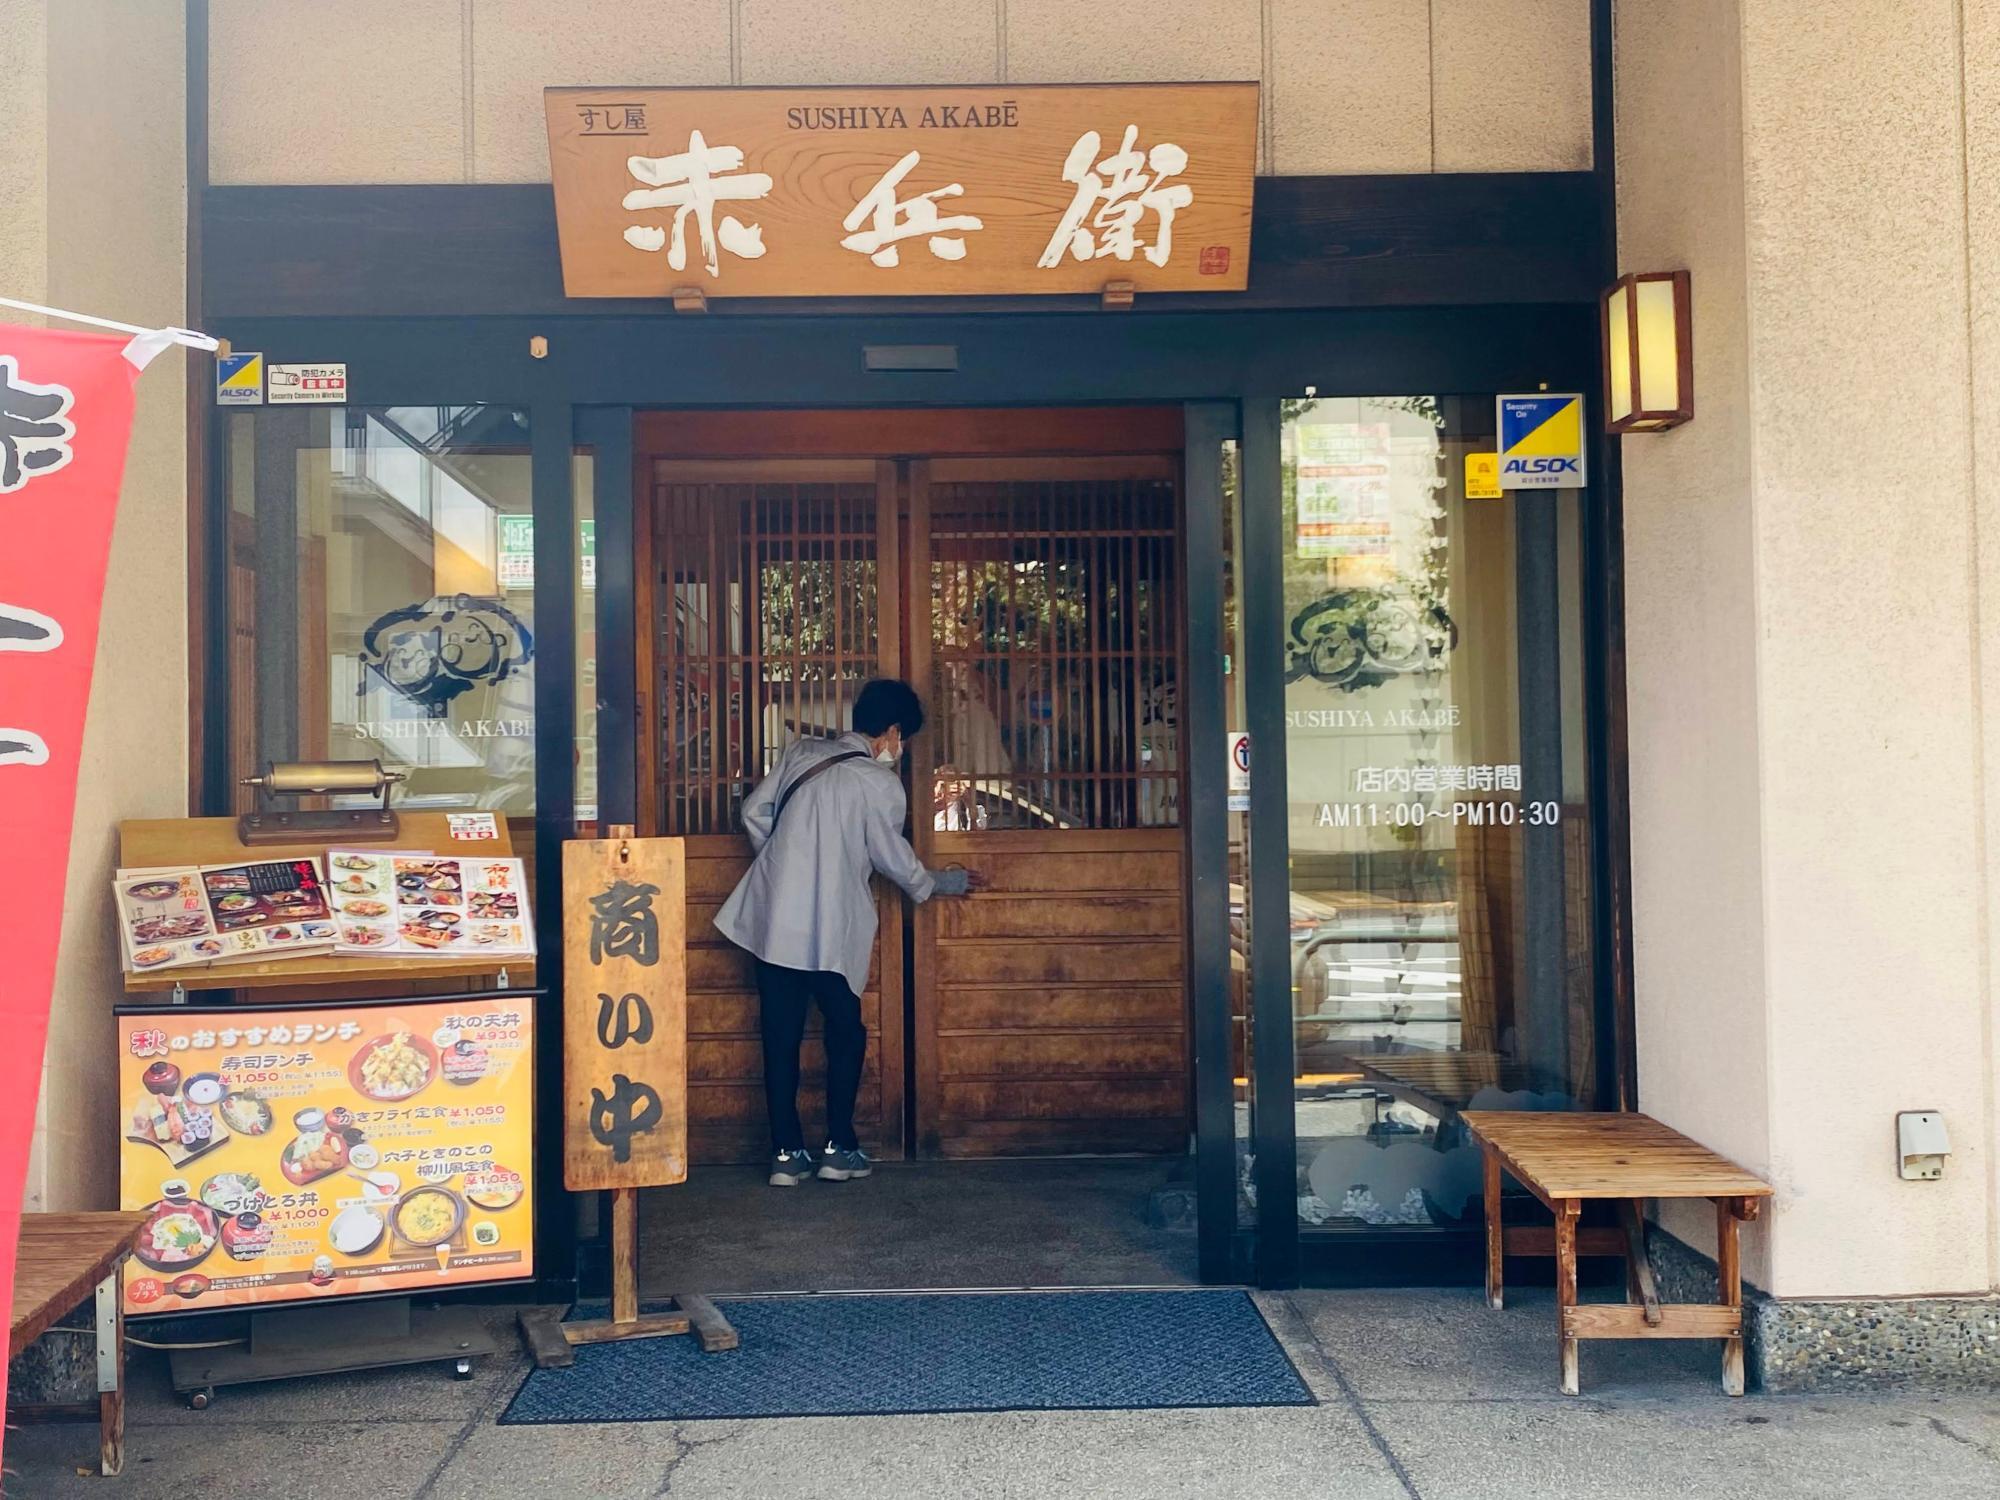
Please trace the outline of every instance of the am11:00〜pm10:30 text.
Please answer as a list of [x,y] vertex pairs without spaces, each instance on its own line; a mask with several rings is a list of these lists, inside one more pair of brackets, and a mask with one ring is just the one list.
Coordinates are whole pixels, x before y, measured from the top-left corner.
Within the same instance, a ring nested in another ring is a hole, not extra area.
[[1423,802],[1369,803],[1356,802],[1319,804],[1313,825],[1317,827],[1422,827],[1433,821],[1474,826],[1552,826],[1560,821],[1561,805],[1553,801],[1458,801],[1433,807]]

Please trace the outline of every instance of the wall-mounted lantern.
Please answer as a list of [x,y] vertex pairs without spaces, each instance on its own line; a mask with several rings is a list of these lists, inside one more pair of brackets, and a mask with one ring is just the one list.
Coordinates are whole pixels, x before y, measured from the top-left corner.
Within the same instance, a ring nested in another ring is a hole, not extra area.
[[1601,298],[1605,379],[1606,431],[1617,433],[1662,431],[1688,421],[1693,414],[1690,274],[1684,271],[1625,274]]

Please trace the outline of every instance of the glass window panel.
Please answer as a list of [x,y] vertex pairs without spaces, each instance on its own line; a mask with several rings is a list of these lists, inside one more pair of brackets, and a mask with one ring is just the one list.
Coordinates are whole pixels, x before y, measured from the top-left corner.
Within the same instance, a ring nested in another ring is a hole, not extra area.
[[[1579,511],[1573,491],[1466,500],[1464,456],[1492,447],[1492,397],[1310,397],[1283,403],[1284,654],[1295,1082],[1302,1224],[1335,1229],[1473,1227],[1481,1215],[1479,1161],[1457,1118],[1463,1108],[1572,1108],[1592,1106],[1595,1054],[1581,646]],[[1561,788],[1560,798],[1530,794],[1544,784]],[[1540,598],[1541,578],[1561,597]]]
[[[1227,793],[1227,849],[1230,945],[1228,983],[1232,1020],[1232,1064],[1238,1224],[1252,1225],[1255,1215],[1254,1021],[1250,981],[1249,794],[1238,783]],[[1240,443],[1230,438],[1222,443],[1222,464],[1224,712],[1231,736],[1246,732],[1246,711],[1240,649],[1237,540],[1241,533]]]
[[504,406],[272,409],[230,415],[228,436],[230,651],[233,772],[241,778],[266,760],[374,758],[409,775],[395,799],[405,809],[477,808],[525,821],[533,815],[535,626],[531,465],[526,414]]

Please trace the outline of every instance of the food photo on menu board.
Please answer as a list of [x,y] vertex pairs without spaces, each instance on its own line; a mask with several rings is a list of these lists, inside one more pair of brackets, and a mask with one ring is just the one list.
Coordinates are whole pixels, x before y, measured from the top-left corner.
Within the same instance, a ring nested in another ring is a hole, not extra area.
[[436,855],[423,850],[332,850],[328,857],[339,932],[337,951],[344,954],[508,957],[535,953],[523,863],[519,859]]
[[130,1006],[117,1011],[121,1110],[121,1206],[149,1215],[124,1276],[124,1310],[135,1316],[521,1279],[532,1275],[532,996],[501,996],[262,1009]]
[[117,870],[113,886],[125,970],[134,972],[280,958],[333,949],[337,933],[318,859],[290,858],[217,866]]

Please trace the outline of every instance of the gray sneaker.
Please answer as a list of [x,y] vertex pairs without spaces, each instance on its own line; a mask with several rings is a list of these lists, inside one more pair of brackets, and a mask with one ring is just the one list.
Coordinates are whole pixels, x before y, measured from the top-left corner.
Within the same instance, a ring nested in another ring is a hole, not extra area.
[[795,1187],[812,1176],[814,1168],[814,1159],[811,1153],[803,1149],[792,1151],[783,1151],[774,1155],[768,1181],[771,1186]]
[[822,1180],[835,1182],[866,1178],[872,1173],[872,1163],[865,1153],[857,1147],[853,1149],[840,1149],[829,1143],[820,1154],[817,1176]]

